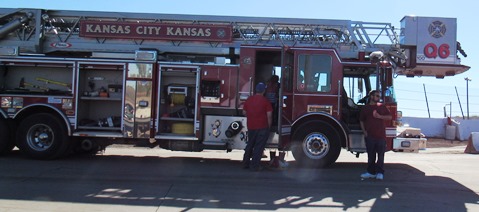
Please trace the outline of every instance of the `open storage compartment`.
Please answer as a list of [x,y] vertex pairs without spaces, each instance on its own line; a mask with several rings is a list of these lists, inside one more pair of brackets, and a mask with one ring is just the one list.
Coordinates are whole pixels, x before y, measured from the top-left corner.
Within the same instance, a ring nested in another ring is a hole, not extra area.
[[184,136],[195,137],[195,124],[197,108],[197,79],[198,67],[186,67],[164,66],[160,70],[160,80],[159,93],[160,99],[158,108],[159,112],[158,135],[165,136]]
[[73,66],[74,68],[73,62],[65,63],[43,62],[34,61],[36,62],[5,61],[0,64],[0,93],[5,94],[45,95],[52,96],[72,96]]
[[124,64],[114,64],[106,65],[79,63],[78,80],[78,105],[77,122],[78,129],[97,130],[121,130],[122,98],[123,89],[122,84],[124,76]]

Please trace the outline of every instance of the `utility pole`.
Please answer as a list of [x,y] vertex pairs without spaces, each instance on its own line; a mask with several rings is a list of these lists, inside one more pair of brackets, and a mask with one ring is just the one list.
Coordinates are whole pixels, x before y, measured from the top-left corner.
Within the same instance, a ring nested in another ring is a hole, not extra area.
[[458,94],[457,87],[455,86],[456,95],[458,99],[458,103],[460,107],[461,112],[463,119],[465,119],[463,111],[461,102]]
[[429,106],[427,97],[425,84],[423,82],[424,93],[426,101],[427,108],[428,112],[429,118],[431,118]]
[[466,99],[467,103],[466,101],[467,109],[467,119],[469,119],[469,100],[468,89],[468,85],[469,81],[473,80],[467,77],[463,79],[467,80],[466,81]]

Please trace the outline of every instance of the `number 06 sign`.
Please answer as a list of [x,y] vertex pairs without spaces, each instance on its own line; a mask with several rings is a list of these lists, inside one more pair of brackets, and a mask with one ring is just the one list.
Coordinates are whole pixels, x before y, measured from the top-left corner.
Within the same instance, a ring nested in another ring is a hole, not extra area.
[[449,57],[450,53],[450,46],[447,44],[442,44],[438,46],[436,44],[432,43],[427,43],[429,44],[426,44],[423,51],[424,51],[424,53],[425,57],[430,58],[435,58],[439,57],[443,59],[445,59]]

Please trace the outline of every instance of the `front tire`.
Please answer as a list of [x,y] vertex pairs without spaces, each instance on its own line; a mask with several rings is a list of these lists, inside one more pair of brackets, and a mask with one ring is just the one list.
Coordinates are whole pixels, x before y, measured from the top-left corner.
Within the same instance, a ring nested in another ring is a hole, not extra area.
[[40,114],[36,114],[26,118],[19,125],[17,133],[17,145],[21,152],[31,158],[38,159],[54,159],[62,156],[65,154],[69,147],[67,130],[65,124],[57,117],[51,114],[42,113]]
[[293,136],[293,141],[291,150],[295,159],[302,166],[314,168],[324,168],[329,166],[335,162],[339,156],[341,148],[340,143],[340,137],[336,129],[326,122],[320,121],[310,121],[299,126]]
[[0,156],[7,154],[15,147],[15,143],[12,139],[10,128],[8,125],[6,120],[2,118],[0,118]]

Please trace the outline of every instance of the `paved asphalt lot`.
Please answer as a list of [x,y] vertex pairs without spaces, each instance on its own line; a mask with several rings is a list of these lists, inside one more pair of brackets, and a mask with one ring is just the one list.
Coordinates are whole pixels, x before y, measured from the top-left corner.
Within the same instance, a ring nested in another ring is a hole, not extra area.
[[156,148],[126,148],[122,146],[108,147],[103,154],[94,156],[74,156],[60,160],[48,161],[38,161],[27,159],[15,151],[11,155],[0,157],[0,211],[182,211],[238,211],[251,210],[288,211],[293,210],[314,211],[479,211],[479,155],[463,154],[464,146],[441,148],[431,148],[415,153],[386,153],[386,173],[384,181],[370,180],[361,180],[359,176],[365,169],[366,154],[357,158],[344,150],[337,162],[332,168],[318,170],[298,167],[289,154],[290,167],[283,170],[264,170],[260,173],[241,169],[242,150],[229,153],[221,151],[209,151],[197,153],[181,152],[173,152]]

